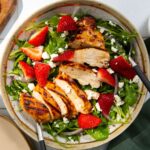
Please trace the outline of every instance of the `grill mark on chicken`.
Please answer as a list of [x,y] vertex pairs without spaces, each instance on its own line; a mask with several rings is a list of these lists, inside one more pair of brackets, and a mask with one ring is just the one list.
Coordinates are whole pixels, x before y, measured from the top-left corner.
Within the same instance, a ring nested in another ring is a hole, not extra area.
[[[66,94],[70,99],[74,105],[77,111],[85,114],[90,113],[92,107],[90,103],[87,99],[87,97],[85,93],[80,89],[78,87],[75,82],[68,76],[67,75],[63,73],[59,73],[59,75],[55,78],[54,82],[61,88],[63,89]],[[66,88],[67,86],[70,90],[68,93]],[[70,82],[71,80],[73,81],[71,82]]]
[[40,102],[36,99],[23,93],[20,96],[20,105],[23,110],[24,111],[26,112],[33,117],[36,121],[44,123],[49,122],[51,121],[51,117],[48,109],[44,104]]
[[68,107],[69,112],[69,116],[67,117],[72,118],[74,118],[78,113],[75,108],[75,107],[71,101],[62,89],[54,83],[50,82],[47,82],[46,87],[47,88],[50,90],[51,90],[61,96],[61,97],[65,102]]
[[67,63],[69,64],[62,65],[60,66],[59,71],[66,74],[72,78],[77,80],[81,85],[91,85],[92,88],[97,88],[99,87],[101,82],[100,83],[99,79],[93,71],[88,67],[84,65],[76,63]]
[[104,49],[105,51],[105,44],[103,36],[100,32],[96,30],[96,23],[94,18],[90,17],[85,17],[77,22],[78,28],[78,32],[75,37],[71,39],[68,45],[69,45],[69,47],[74,49],[85,48],[96,47],[94,48]]

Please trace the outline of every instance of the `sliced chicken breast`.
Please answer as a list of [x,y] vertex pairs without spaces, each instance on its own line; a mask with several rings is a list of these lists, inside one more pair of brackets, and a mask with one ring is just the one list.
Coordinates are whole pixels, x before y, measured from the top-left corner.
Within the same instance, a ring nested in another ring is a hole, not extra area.
[[95,73],[89,68],[87,66],[75,63],[68,63],[70,64],[62,65],[60,66],[59,71],[64,73],[71,77],[71,78],[75,79],[82,85],[91,85],[92,88],[96,88],[100,87],[101,82],[99,80]]
[[76,111],[75,107],[72,102],[68,97],[64,91],[58,86],[54,83],[52,82],[47,82],[46,87],[47,89],[52,91],[60,95],[61,97],[65,102],[66,103],[69,110],[69,115],[68,116],[69,118],[73,118],[77,116],[78,112]]
[[108,65],[109,59],[110,61],[110,56],[108,52],[106,51],[101,50],[94,48],[85,48],[87,49],[83,49],[75,50],[73,58],[69,61],[76,62],[82,64],[84,64],[85,63],[90,65],[91,66],[102,68],[103,67],[107,67]]
[[85,93],[80,89],[78,87],[72,79],[67,75],[63,73],[60,73],[58,77],[57,75],[57,78],[55,78],[54,82],[63,90],[72,102],[74,105],[78,113],[79,112],[85,114],[91,113],[90,112],[92,107],[90,103],[87,99],[87,97]]
[[68,114],[68,111],[67,104],[64,102],[62,97],[56,93],[52,91],[47,88],[44,89],[47,90],[49,93],[51,95],[58,105],[61,111],[61,115],[64,116]]
[[95,19],[94,19],[90,17],[84,17],[83,19],[77,22],[78,24],[78,28],[79,32],[69,43],[69,47],[73,48],[74,49],[86,48],[93,47],[103,49],[105,50],[105,44],[103,36],[100,32],[96,30],[96,26]]
[[45,105],[48,109],[51,116],[52,121],[57,119],[61,118],[61,114],[51,105],[45,102],[41,94],[36,91],[33,91],[32,96],[38,100]]
[[49,112],[49,110],[43,103],[36,99],[31,96],[29,96],[25,94],[21,94],[20,97],[20,105],[23,110],[24,111],[28,113],[30,115],[37,121],[43,123],[50,122],[51,120],[51,116]]

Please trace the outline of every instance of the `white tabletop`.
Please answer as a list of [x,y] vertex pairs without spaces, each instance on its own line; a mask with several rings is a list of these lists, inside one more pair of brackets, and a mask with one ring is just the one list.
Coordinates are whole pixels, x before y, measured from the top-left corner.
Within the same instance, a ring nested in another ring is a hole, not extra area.
[[[150,28],[148,31],[148,19],[150,16],[150,0],[98,0],[111,6],[120,12],[130,20],[140,32],[141,33],[143,37],[149,37],[150,35]],[[5,42],[4,38],[6,38],[10,35],[13,29],[14,28],[21,23],[32,13],[39,9],[39,8],[51,3],[55,2],[57,0],[18,0],[18,5],[13,16],[10,20],[3,32],[0,35],[0,43],[1,47]],[[2,101],[2,99],[0,96],[0,113],[2,113],[8,115],[8,114]],[[34,149],[38,149],[38,146],[34,141],[35,145]],[[101,149],[105,149],[106,146],[102,147],[101,148]],[[48,150],[52,150],[52,148],[48,148]],[[99,148],[96,149],[100,149],[100,146]]]

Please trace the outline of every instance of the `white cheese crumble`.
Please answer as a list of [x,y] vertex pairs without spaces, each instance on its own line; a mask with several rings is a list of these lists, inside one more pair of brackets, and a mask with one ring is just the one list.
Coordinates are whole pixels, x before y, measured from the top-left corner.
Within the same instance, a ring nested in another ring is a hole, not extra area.
[[109,24],[113,26],[116,26],[116,24],[115,24],[111,21],[109,21]]
[[68,31],[64,31],[61,35],[61,37],[65,37],[70,33]]
[[116,40],[113,38],[111,40],[111,45],[113,45],[114,44]]
[[98,30],[102,33],[105,33],[103,32],[107,29],[106,28],[99,26],[96,27],[100,29]]
[[95,104],[96,109],[100,112],[102,111],[98,102]]
[[90,90],[85,90],[85,92],[87,96],[88,100],[94,99],[97,100],[98,99],[100,94],[97,92]]
[[116,120],[118,121],[122,120],[121,116],[119,115],[121,114],[117,114]]
[[51,68],[52,68],[56,67],[56,63],[55,63],[51,61],[48,63]]
[[41,53],[43,51],[44,47],[42,46],[38,46],[37,48]]
[[124,104],[124,100],[123,102],[120,97],[118,95],[114,95],[115,101],[116,106],[120,106]]
[[92,69],[93,72],[97,73],[98,71],[96,69]]
[[27,92],[24,88],[22,91],[23,93],[27,93]]
[[114,58],[117,58],[119,56],[115,55]]
[[108,68],[107,71],[111,74],[115,73],[114,72],[111,68]]
[[76,17],[73,18],[75,22],[79,19]]
[[65,47],[66,50],[68,48],[68,44],[66,44]]
[[47,52],[43,52],[42,54],[42,58],[45,59],[49,59],[50,57],[48,53]]
[[30,91],[33,91],[35,87],[36,86],[32,83],[28,83],[28,87]]
[[65,117],[63,117],[63,121],[65,124],[69,123],[69,120]]
[[59,124],[56,124],[55,127],[58,128],[60,127]]
[[45,21],[45,24],[48,25],[49,24],[48,21]]
[[118,50],[118,49],[113,46],[111,46],[111,50],[116,53]]
[[62,48],[60,48],[58,49],[59,53],[63,53],[64,51],[64,49]]
[[124,82],[119,82],[118,85],[119,88],[122,88],[124,86]]
[[35,62],[32,62],[33,67],[35,64]]
[[139,83],[140,79],[136,74],[132,81],[135,83]]
[[58,56],[58,54],[51,54],[50,57],[52,61],[53,59],[54,58]]

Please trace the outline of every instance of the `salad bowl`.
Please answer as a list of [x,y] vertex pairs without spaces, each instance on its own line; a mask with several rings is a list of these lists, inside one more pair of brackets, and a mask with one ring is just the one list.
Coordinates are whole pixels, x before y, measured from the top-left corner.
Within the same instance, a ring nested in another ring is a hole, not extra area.
[[[129,20],[128,20],[122,15],[118,12],[110,7],[102,3],[90,0],[83,0],[85,1],[78,0],[74,1],[66,0],[64,1],[58,1],[52,4],[46,6],[42,8],[33,14],[18,27],[14,30],[12,35],[8,38],[6,46],[2,54],[1,59],[0,67],[1,77],[0,75],[1,94],[4,102],[9,113],[18,127],[28,135],[37,141],[37,137],[33,119],[24,113],[19,111],[19,106],[18,101],[15,101],[12,99],[13,95],[8,94],[8,85],[10,82],[9,76],[7,74],[12,68],[13,61],[9,60],[11,50],[16,48],[14,48],[16,37],[21,36],[21,38],[28,38],[30,35],[22,33],[25,29],[30,30],[36,26],[36,24],[33,25],[32,22],[41,22],[44,20],[45,25],[49,24],[46,20],[58,14],[62,14],[62,16],[65,14],[72,14],[72,16],[76,16],[76,13],[80,15],[82,13],[91,16],[95,18],[99,18],[103,20],[108,20],[107,23],[111,26],[117,26],[122,32],[122,29],[130,33],[135,33],[134,45],[136,52],[135,58],[141,68],[145,74],[149,77],[149,61],[148,54],[141,36]],[[57,140],[55,139],[49,134],[50,130],[45,131],[47,127],[43,126],[44,131],[43,133],[45,140],[46,144],[49,146],[60,149],[86,149],[95,147],[106,143],[110,141],[119,135],[123,132],[130,126],[137,116],[143,106],[147,91],[143,84],[139,81],[138,85],[139,89],[138,89],[140,94],[136,95],[137,100],[132,108],[132,112],[130,115],[129,120],[125,123],[119,123],[116,125],[111,125],[109,128],[109,134],[107,138],[102,138],[99,140],[91,139],[87,136],[83,134],[80,141],[65,141],[63,137],[58,137]],[[28,33],[32,35],[32,30]],[[77,15],[76,19],[80,16]],[[103,30],[107,30],[104,27]],[[111,42],[115,41],[111,39]],[[133,82],[131,79],[129,82]],[[58,18],[61,19],[61,17]],[[102,24],[99,25],[102,26]],[[12,83],[12,78],[11,81]]]

